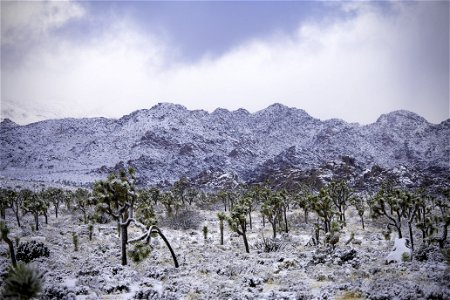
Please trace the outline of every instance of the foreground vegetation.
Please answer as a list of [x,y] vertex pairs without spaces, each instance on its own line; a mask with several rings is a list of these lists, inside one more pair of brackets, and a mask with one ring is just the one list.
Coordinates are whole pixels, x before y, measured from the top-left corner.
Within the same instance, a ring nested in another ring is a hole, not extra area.
[[[436,244],[447,254],[448,244],[447,238],[450,221],[450,195],[449,190],[430,193],[423,189],[409,190],[393,182],[386,181],[374,194],[355,191],[345,180],[335,180],[318,187],[306,184],[273,187],[269,184],[239,185],[226,189],[207,191],[196,189],[187,178],[182,178],[166,189],[151,188],[139,189],[136,185],[135,170],[129,169],[111,175],[106,179],[95,183],[92,189],[65,190],[57,188],[45,188],[40,190],[20,189],[0,189],[0,203],[1,217],[5,219],[7,209],[13,213],[18,228],[23,227],[23,220],[31,215],[33,222],[31,229],[36,235],[45,225],[49,218],[58,219],[61,207],[78,216],[78,220],[88,226],[91,240],[94,228],[99,224],[116,223],[121,265],[129,265],[128,256],[135,263],[143,262],[151,253],[151,239],[159,235],[170,252],[174,266],[179,267],[177,256],[169,241],[157,225],[162,224],[160,228],[182,220],[181,228],[189,228],[189,220],[185,220],[183,214],[192,208],[221,207],[216,217],[220,232],[220,245],[224,244],[224,231],[226,227],[240,239],[246,253],[256,250],[266,252],[276,251],[282,247],[279,236],[289,236],[291,229],[296,229],[288,217],[294,211],[302,211],[303,223],[312,225],[313,232],[304,232],[311,237],[307,244],[312,247],[324,247],[334,251],[338,246],[352,241],[342,241],[348,226],[349,211],[356,212],[359,219],[361,230],[365,230],[367,219],[377,223],[385,236],[389,237],[393,232],[400,238],[407,236],[413,251],[420,245]],[[1,221],[1,238],[8,246],[12,266],[8,279],[35,272],[31,267],[27,270],[22,263],[17,264],[16,251],[20,244],[17,235],[12,238],[9,228],[14,225]],[[262,228],[270,228],[272,238],[249,242],[248,232],[255,228],[255,220],[261,221]],[[78,236],[74,233],[72,240],[74,252],[78,251]],[[205,225],[202,229],[205,242],[211,230]],[[39,282],[30,285],[36,296],[40,287]],[[38,281],[43,278],[43,274],[32,275]],[[131,227],[140,231],[133,230],[134,237],[129,236]]]

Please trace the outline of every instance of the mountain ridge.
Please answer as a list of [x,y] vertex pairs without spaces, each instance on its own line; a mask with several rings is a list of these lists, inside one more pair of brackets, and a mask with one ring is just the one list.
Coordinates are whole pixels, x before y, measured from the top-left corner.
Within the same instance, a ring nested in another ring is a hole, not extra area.
[[308,169],[347,156],[353,158],[364,168],[378,165],[389,168],[401,165],[422,169],[435,166],[449,170],[449,155],[450,119],[434,125],[417,114],[402,110],[381,115],[374,123],[362,125],[338,119],[320,120],[309,115],[306,111],[276,103],[262,110],[252,113],[242,109],[233,110],[217,109],[210,113],[203,110],[190,110],[179,104],[161,103],[149,109],[138,110],[116,119],[98,117],[94,118],[72,118],[47,120],[20,126],[7,119],[0,123],[0,174],[6,178],[52,181],[69,181],[77,183],[86,183],[104,177],[106,173],[122,165],[131,165],[137,168],[143,181],[152,184],[166,180],[173,181],[182,176],[194,177],[206,170],[212,169],[234,174],[244,181],[260,177],[258,173],[277,163],[301,169]]

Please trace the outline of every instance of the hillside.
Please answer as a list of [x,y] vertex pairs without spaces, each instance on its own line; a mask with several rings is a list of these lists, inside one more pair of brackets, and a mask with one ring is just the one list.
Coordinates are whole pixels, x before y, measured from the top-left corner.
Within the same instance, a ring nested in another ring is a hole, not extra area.
[[183,176],[194,177],[206,172],[230,173],[242,181],[253,181],[265,176],[264,172],[289,168],[308,170],[345,157],[351,157],[362,170],[369,169],[376,165],[389,169],[401,166],[420,171],[430,169],[448,170],[450,153],[450,119],[438,124],[431,124],[418,115],[407,111],[396,111],[380,116],[376,122],[368,125],[349,123],[336,119],[322,121],[312,117],[302,110],[275,104],[255,113],[250,113],[243,109],[232,111],[217,109],[211,113],[200,110],[191,111],[182,106],[164,103],[151,108],[136,111],[119,119],[95,118],[49,120],[20,126],[7,119],[2,122],[0,128],[0,173],[3,178],[77,184],[89,183],[124,165],[132,165],[138,170],[141,184],[145,185],[158,183],[166,180],[172,182]]

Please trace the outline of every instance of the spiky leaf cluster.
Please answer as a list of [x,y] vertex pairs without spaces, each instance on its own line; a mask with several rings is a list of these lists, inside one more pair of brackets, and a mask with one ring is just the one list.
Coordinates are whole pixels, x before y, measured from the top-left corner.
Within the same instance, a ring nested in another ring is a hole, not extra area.
[[8,273],[7,277],[4,283],[4,287],[2,293],[2,299],[18,299],[22,300],[34,298],[41,292],[44,281],[44,273],[40,271],[36,268],[32,266],[23,263],[19,263],[16,267],[11,268]]

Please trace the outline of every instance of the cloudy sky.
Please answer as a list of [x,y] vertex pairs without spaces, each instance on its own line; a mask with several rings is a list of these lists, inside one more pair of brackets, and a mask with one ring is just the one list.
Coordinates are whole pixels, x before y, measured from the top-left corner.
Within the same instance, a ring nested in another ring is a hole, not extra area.
[[374,122],[380,114],[404,108],[417,113],[436,124],[449,117],[449,2],[321,2],[71,2],[7,2],[1,1],[1,117],[23,124],[50,118],[103,116],[118,117],[138,109],[149,108],[159,102],[179,103],[190,109],[204,109],[212,112],[217,106],[232,110],[242,107],[253,113],[275,102],[303,109],[313,116],[322,119],[337,118],[364,124]]

